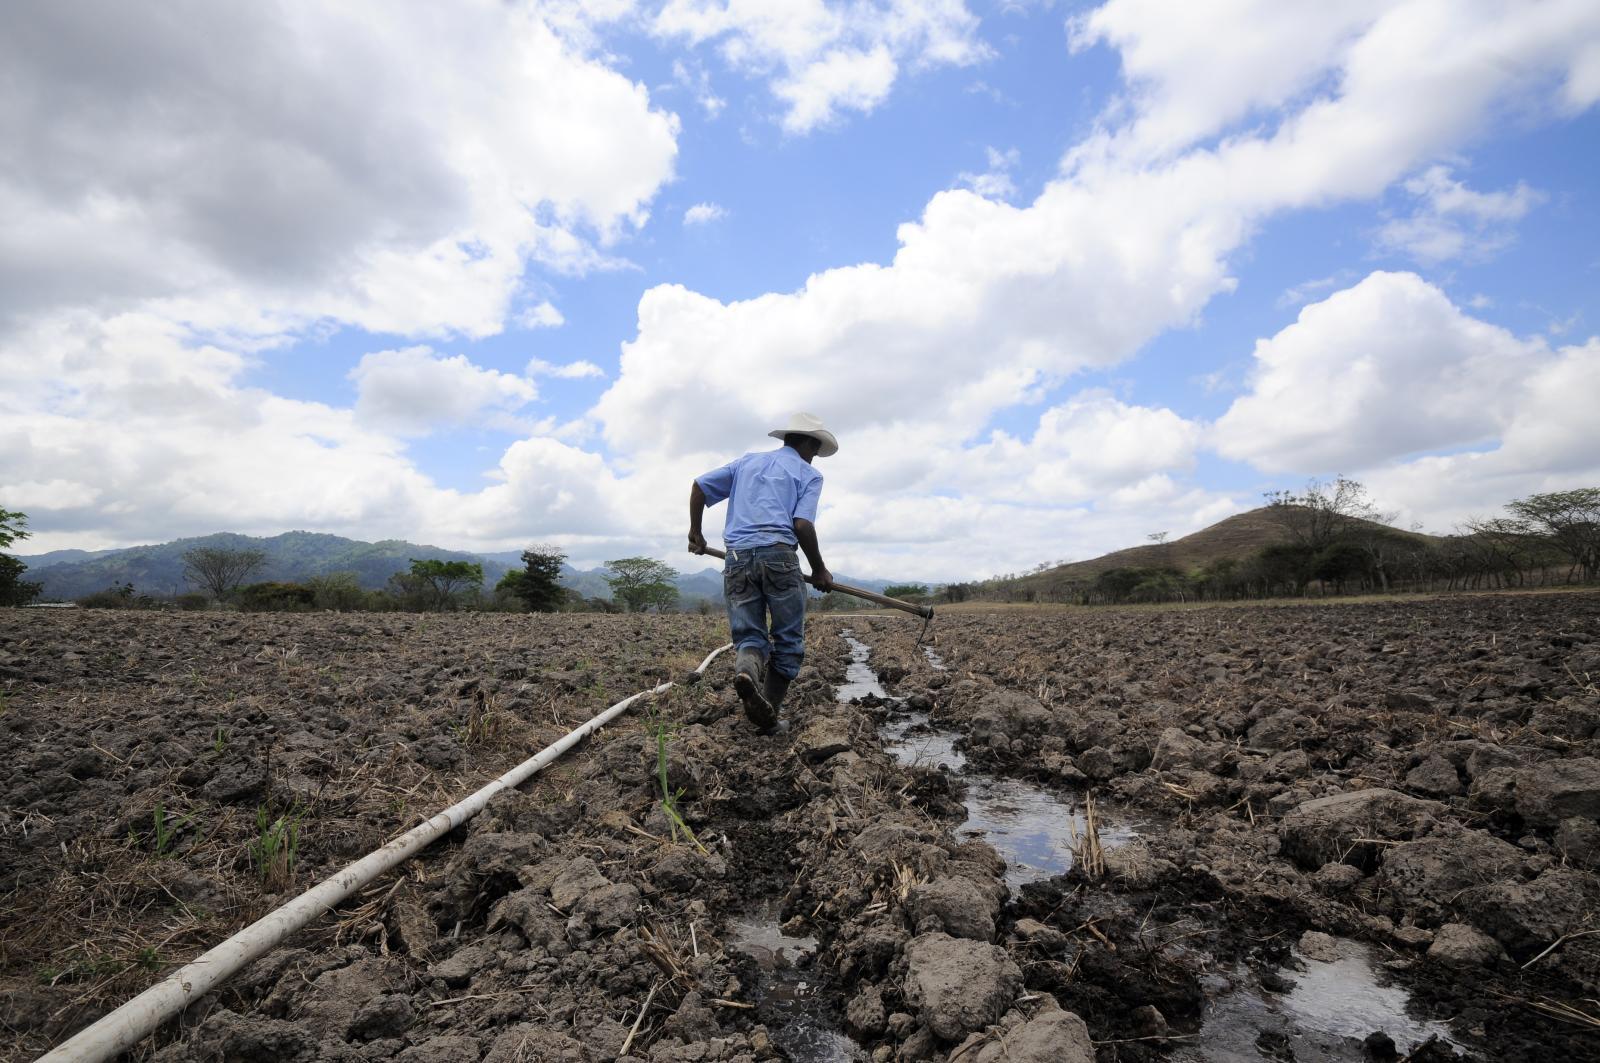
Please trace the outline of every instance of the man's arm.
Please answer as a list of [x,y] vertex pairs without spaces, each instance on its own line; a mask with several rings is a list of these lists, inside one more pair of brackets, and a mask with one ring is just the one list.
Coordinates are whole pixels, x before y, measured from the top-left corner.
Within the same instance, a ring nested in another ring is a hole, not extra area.
[[706,503],[705,495],[698,480],[692,483],[689,505],[689,518],[690,522],[688,540],[690,553],[704,554],[707,544],[702,532],[702,518]]
[[811,583],[820,591],[826,592],[832,589],[833,579],[822,559],[814,524],[806,518],[796,517],[793,526],[798,542],[812,569]]

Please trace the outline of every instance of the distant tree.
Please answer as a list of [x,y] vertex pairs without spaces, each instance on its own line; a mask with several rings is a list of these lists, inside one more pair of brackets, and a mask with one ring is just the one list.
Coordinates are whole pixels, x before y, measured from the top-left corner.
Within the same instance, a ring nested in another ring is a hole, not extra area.
[[0,607],[27,605],[41,592],[41,583],[26,581],[21,578],[27,567],[25,563],[11,556],[0,554]]
[[678,575],[677,571],[664,563],[645,557],[632,557],[608,561],[605,566],[612,572],[606,578],[612,589],[614,597],[622,602],[630,612],[639,612],[654,606],[663,609],[669,608],[676,603],[679,594],[674,582]]
[[548,545],[536,545],[522,552],[523,570],[509,570],[496,587],[496,591],[505,591],[520,598],[530,612],[556,612],[567,602],[567,592],[559,583],[562,567],[568,557],[559,547]]
[[1312,479],[1301,494],[1285,491],[1267,492],[1268,511],[1290,534],[1296,544],[1309,548],[1314,553],[1323,550],[1348,531],[1355,521],[1381,521],[1382,517],[1370,501],[1362,484],[1340,475],[1331,484]]
[[247,611],[308,611],[316,606],[316,593],[309,587],[295,583],[275,582],[261,582],[242,587],[238,594],[239,605]]
[[1130,568],[1113,568],[1097,575],[1091,587],[1091,591],[1097,600],[1113,603],[1127,601],[1134,590],[1145,579],[1145,570]]
[[1312,577],[1316,552],[1309,545],[1300,543],[1277,543],[1264,548],[1255,556],[1256,567],[1269,594],[1278,587],[1287,587],[1291,594],[1299,595]]
[[1241,564],[1238,559],[1230,557],[1216,558],[1194,574],[1192,579],[1199,596],[1218,600],[1236,596],[1245,590],[1245,582],[1240,573]]
[[[27,567],[25,563],[16,558],[0,553],[0,606],[19,606],[27,604],[40,593],[41,584],[25,581],[21,578]],[[0,549],[6,548],[16,541],[30,537],[31,533],[26,530],[27,516],[20,512],[9,511],[0,506]]]
[[958,583],[945,584],[938,592],[938,598],[942,601],[948,603],[955,603],[964,601],[975,596],[979,589],[978,585],[971,583]]
[[453,607],[458,593],[468,588],[480,588],[483,581],[483,569],[480,563],[457,560],[427,559],[411,559],[410,576],[419,583],[416,589],[426,588],[427,608],[443,610]]
[[1600,486],[1532,495],[1509,502],[1506,507],[1514,516],[1526,522],[1531,529],[1547,537],[1570,561],[1573,569],[1580,572],[1583,581],[1591,581],[1600,576]]
[[1311,575],[1315,578],[1334,585],[1336,593],[1343,593],[1345,582],[1362,580],[1368,572],[1368,554],[1354,542],[1335,542],[1317,553],[1312,560]]
[[344,612],[359,609],[365,604],[366,596],[356,572],[338,571],[308,578],[305,585],[312,591],[317,608]]
[[196,547],[184,552],[182,557],[185,580],[209,590],[217,599],[223,599],[236,590],[243,581],[266,562],[266,554],[259,550]]
[[1169,540],[1169,532],[1164,530],[1148,534],[1146,538],[1151,545],[1155,547],[1155,554],[1159,564],[1163,567],[1172,567],[1172,552]]
[[848,611],[859,607],[860,603],[858,599],[838,591],[831,591],[823,595],[811,600],[811,608],[815,611],[831,612]]
[[382,598],[370,602],[368,606],[380,611],[400,610],[405,611],[421,611],[429,608],[433,599],[433,592],[427,582],[408,571],[392,573],[388,579],[384,589],[378,593]]
[[907,584],[891,584],[885,587],[883,592],[885,596],[907,600],[921,600],[928,596],[930,590],[927,586],[917,583],[909,583]]

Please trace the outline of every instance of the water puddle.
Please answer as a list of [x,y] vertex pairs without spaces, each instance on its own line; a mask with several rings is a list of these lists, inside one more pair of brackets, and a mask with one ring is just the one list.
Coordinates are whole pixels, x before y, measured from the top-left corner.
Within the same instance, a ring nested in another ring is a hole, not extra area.
[[814,938],[788,936],[781,930],[775,901],[730,922],[729,949],[753,958],[762,973],[757,1002],[773,1043],[795,1063],[862,1063],[869,1058],[854,1042],[834,1028],[827,1016],[820,985],[804,965],[818,945]]
[[850,647],[851,660],[847,670],[845,682],[836,688],[837,701],[846,702],[869,696],[880,698],[888,697],[873,671],[867,663],[871,652],[870,647],[856,639],[847,630],[840,633]]
[[885,724],[880,732],[888,749],[903,765],[943,768],[953,772],[961,772],[967,763],[964,754],[954,749],[958,733],[936,728],[926,712],[912,712],[896,718]]
[[[1083,832],[1085,820],[1075,803],[1031,783],[969,770],[965,756],[953,747],[960,733],[935,726],[926,712],[897,713],[881,730],[886,747],[903,765],[941,768],[959,776],[968,788],[964,800],[969,817],[959,832],[991,843],[1007,862],[1006,884],[1012,888],[1067,872],[1073,864],[1072,839]],[[889,698],[868,664],[871,648],[846,631],[840,633],[850,647],[851,659],[845,683],[837,689],[840,702],[863,697]],[[1102,826],[1100,837],[1105,848],[1114,848],[1136,838],[1136,832],[1127,826]],[[922,649],[932,667],[943,669],[943,661],[930,645]]]
[[[1264,1059],[1291,1059],[1298,1063],[1363,1063],[1362,1040],[1378,1030],[1388,1035],[1403,1055],[1434,1036],[1457,1048],[1445,1024],[1407,1016],[1408,994],[1400,987],[1380,983],[1376,954],[1368,945],[1336,938],[1337,956],[1323,961],[1294,953],[1303,969],[1282,972],[1293,987],[1281,994],[1270,993],[1243,967],[1228,977],[1208,976],[1206,1013],[1198,1036],[1168,1057],[1186,1063],[1259,1063]],[[1066,872],[1073,863],[1072,842],[1085,825],[1081,813],[1073,803],[1030,783],[969,770],[964,755],[953,747],[959,733],[938,727],[925,712],[896,712],[881,731],[887,747],[905,765],[938,767],[959,776],[965,784],[968,819],[959,832],[989,841],[1007,861],[1006,882],[1011,888]],[[843,631],[852,655],[846,682],[837,689],[840,702],[870,696],[891,701],[867,663],[871,648]],[[1133,827],[1100,824],[1102,846],[1113,849],[1138,837]],[[932,667],[943,669],[943,661],[931,646],[922,649]]]
[[[1006,884],[1015,891],[1021,885],[1066,873],[1073,866],[1073,840],[1081,836],[1087,823],[1076,805],[1025,781],[967,773],[968,790],[965,801],[969,817],[960,832],[986,840],[1007,860]],[[1098,831],[1103,848],[1112,850],[1137,838],[1137,831],[1126,825],[1109,825],[1102,822]]]
[[1247,970],[1236,970],[1231,979],[1219,979],[1195,1043],[1176,1051],[1171,1058],[1186,1063],[1257,1063],[1263,1058],[1262,1046],[1272,1046],[1275,1058],[1291,1058],[1298,1063],[1360,1063],[1368,1058],[1361,1045],[1365,1037],[1379,1030],[1388,1035],[1403,1056],[1433,1037],[1459,1049],[1444,1023],[1412,1018],[1407,1014],[1408,994],[1398,986],[1380,984],[1375,952],[1363,943],[1337,938],[1338,956],[1332,960],[1317,960],[1295,953],[1304,970],[1284,970],[1283,975],[1295,985],[1283,995],[1265,992]]

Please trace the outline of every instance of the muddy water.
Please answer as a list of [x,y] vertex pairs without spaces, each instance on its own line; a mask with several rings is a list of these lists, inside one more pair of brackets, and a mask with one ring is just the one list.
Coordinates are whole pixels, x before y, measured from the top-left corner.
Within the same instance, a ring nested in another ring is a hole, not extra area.
[[[964,801],[969,817],[958,833],[988,841],[1007,861],[1006,883],[1014,890],[1023,884],[1065,873],[1073,866],[1072,841],[1084,830],[1085,820],[1076,805],[1032,783],[968,770],[965,757],[953,747],[960,734],[934,726],[926,712],[911,712],[892,719],[881,731],[886,746],[903,764],[940,767],[960,776],[968,789]],[[845,684],[837,689],[841,701],[868,695],[888,697],[868,665],[871,648],[845,632],[852,658]],[[1105,848],[1115,848],[1138,836],[1132,826],[1102,824],[1100,836]],[[932,667],[943,669],[943,661],[932,647],[922,649]]]
[[826,1019],[819,985],[806,966],[817,946],[815,938],[788,936],[781,931],[777,906],[775,901],[732,922],[729,947],[754,959],[761,972],[760,1003],[772,1040],[795,1063],[857,1063],[869,1057]]
[[1338,957],[1328,962],[1294,954],[1303,969],[1281,972],[1296,984],[1282,995],[1267,994],[1247,971],[1238,968],[1228,977],[1216,976],[1201,1030],[1192,1044],[1174,1053],[1172,1059],[1189,1063],[1256,1063],[1262,1058],[1261,1045],[1272,1043],[1298,1063],[1357,1063],[1367,1059],[1360,1042],[1377,1030],[1388,1035],[1402,1055],[1413,1051],[1431,1037],[1458,1048],[1444,1023],[1413,1019],[1405,1013],[1410,998],[1400,987],[1380,984],[1377,958],[1370,946],[1337,938]]
[[[1256,1063],[1264,1058],[1291,1058],[1299,1063],[1360,1063],[1368,1058],[1361,1041],[1376,1030],[1387,1033],[1401,1053],[1409,1053],[1433,1036],[1454,1046],[1445,1024],[1414,1019],[1406,1014],[1409,996],[1397,986],[1382,984],[1374,951],[1357,942],[1337,938],[1337,959],[1317,960],[1294,954],[1300,968],[1281,972],[1294,986],[1283,994],[1269,994],[1247,970],[1237,968],[1230,977],[1210,976],[1209,998],[1200,1032],[1170,1057],[1188,1063]],[[953,747],[959,733],[936,727],[926,712],[898,715],[881,730],[887,748],[904,764],[940,767],[960,776],[967,785],[967,820],[960,832],[989,841],[1008,862],[1007,883],[1012,887],[1067,872],[1073,864],[1072,842],[1083,827],[1082,814],[1070,802],[1027,782],[968,770],[965,757]],[[843,631],[852,656],[845,684],[838,689],[840,701],[870,695],[889,698],[868,665],[871,648]],[[1101,825],[1101,844],[1112,849],[1138,836],[1130,825]],[[930,645],[922,651],[934,669],[943,669],[943,660]]]

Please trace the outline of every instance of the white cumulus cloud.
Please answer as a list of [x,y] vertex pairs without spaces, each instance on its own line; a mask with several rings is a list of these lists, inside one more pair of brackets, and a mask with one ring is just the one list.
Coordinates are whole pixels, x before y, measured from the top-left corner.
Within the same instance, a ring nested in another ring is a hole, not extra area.
[[1542,339],[1525,340],[1461,312],[1442,291],[1414,274],[1377,272],[1350,288],[1303,309],[1295,323],[1256,345],[1254,371],[1248,393],[1236,400],[1215,426],[1214,443],[1223,454],[1274,472],[1342,472],[1429,450],[1481,444],[1497,437],[1526,396],[1520,383],[1551,359]]
[[1508,499],[1600,483],[1600,436],[1589,397],[1600,394],[1600,339],[1592,338],[1584,344],[1563,347],[1541,362],[1496,408],[1504,423],[1493,446],[1451,454],[1425,456],[1395,465],[1357,471],[1360,479],[1403,514],[1403,522],[1416,521],[1435,531],[1447,530],[1470,517],[1496,514]]
[[1600,394],[1600,338],[1553,350],[1541,336],[1521,337],[1462,312],[1442,291],[1413,274],[1380,272],[1303,310],[1295,323],[1256,345],[1256,370],[1250,388],[1215,425],[1210,441],[1221,453],[1275,472],[1352,474],[1368,486],[1384,506],[1439,532],[1468,517],[1495,512],[1511,497],[1600,481],[1600,428],[1587,397]]
[[1404,183],[1404,190],[1417,200],[1417,208],[1406,217],[1392,219],[1379,228],[1378,246],[1403,253],[1420,263],[1430,265],[1457,258],[1481,261],[1510,243],[1514,235],[1513,224],[1544,198],[1524,183],[1502,192],[1477,192],[1454,178],[1448,166],[1436,165]]
[[686,226],[694,226],[707,224],[724,218],[727,214],[726,210],[719,205],[712,203],[702,202],[689,207],[684,214],[683,221]]
[[537,386],[527,378],[476,366],[464,355],[445,357],[424,346],[365,354],[348,376],[357,386],[356,416],[362,421],[402,435],[423,435],[442,427],[471,424],[487,411],[511,412],[538,398]]
[[728,66],[750,75],[769,79],[773,93],[787,105],[781,123],[790,133],[805,134],[834,120],[841,109],[870,112],[886,99],[903,66],[969,65],[987,58],[990,52],[977,36],[978,20],[961,0],[871,0],[829,3],[823,0],[667,0],[654,15],[653,30],[657,35],[698,45],[715,41]]
[[1014,148],[1003,152],[989,146],[986,150],[987,169],[981,172],[963,172],[958,179],[960,184],[987,198],[1009,201],[1017,195],[1017,189],[1010,172],[1020,163],[1020,152]]
[[564,316],[557,307],[547,301],[543,301],[528,307],[517,316],[517,323],[523,328],[528,329],[561,327],[565,322]]
[[562,364],[553,363],[536,357],[527,364],[526,373],[530,376],[547,376],[564,379],[603,378],[606,374],[601,367],[587,360],[580,360]]
[[93,0],[82,3],[9,7],[0,26],[0,62],[8,85],[0,122],[0,318],[86,305],[105,310],[143,309],[212,330],[270,334],[323,319],[402,334],[487,334],[499,331],[528,259],[570,270],[605,263],[604,245],[646,218],[650,199],[673,174],[678,120],[652,107],[645,90],[560,36],[533,6],[474,0],[445,7],[421,2],[228,6],[185,0],[157,8]]

